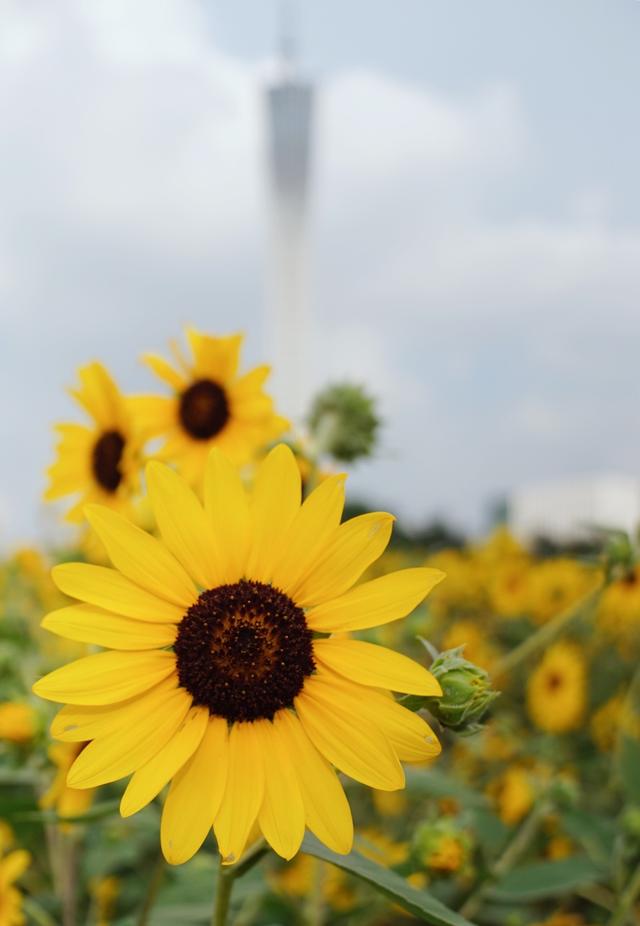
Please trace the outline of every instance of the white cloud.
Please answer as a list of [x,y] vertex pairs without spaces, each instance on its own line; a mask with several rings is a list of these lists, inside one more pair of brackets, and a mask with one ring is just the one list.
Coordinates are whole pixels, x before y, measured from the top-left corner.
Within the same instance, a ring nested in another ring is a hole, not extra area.
[[[538,214],[535,200],[515,197],[509,209],[495,207],[540,170],[539,140],[516,88],[504,81],[455,97],[361,68],[330,75],[319,85],[314,230],[315,379],[351,373],[380,395],[388,421],[383,459],[356,472],[355,485],[412,513],[439,509],[463,520],[479,510],[482,498],[537,471],[569,470],[587,459],[605,465],[616,452],[631,466],[640,449],[632,433],[636,360],[631,339],[640,333],[640,226],[614,226],[605,183],[567,190],[554,216]],[[187,319],[222,331],[251,324],[250,353],[259,357],[263,311],[264,214],[262,64],[250,65],[221,52],[196,0],[5,0],[0,38],[2,152],[0,234],[0,326],[9,353],[1,371],[4,421],[16,453],[0,462],[5,495],[13,530],[31,519],[42,467],[50,448],[49,421],[68,409],[59,387],[72,378],[74,364],[99,353],[132,386],[137,354],[161,343]],[[21,376],[19,408],[12,385]],[[24,378],[36,354],[38,372]]]

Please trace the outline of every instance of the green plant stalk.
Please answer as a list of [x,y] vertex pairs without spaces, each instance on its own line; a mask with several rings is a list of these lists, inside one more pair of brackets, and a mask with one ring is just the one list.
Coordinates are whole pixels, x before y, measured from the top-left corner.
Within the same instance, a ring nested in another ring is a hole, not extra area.
[[220,862],[218,871],[217,886],[212,921],[212,926],[226,926],[228,918],[233,887],[236,880],[241,877],[257,864],[269,850],[264,840],[259,840],[238,864],[233,866],[225,866]]
[[617,905],[609,922],[608,926],[624,926],[627,922],[628,916],[636,900],[640,894],[640,865],[639,863],[621,895]]
[[505,656],[497,665],[492,673],[496,680],[507,674],[527,659],[543,646],[549,643],[565,626],[582,613],[585,608],[593,603],[602,590],[603,582],[599,581],[595,587],[575,603],[557,615]]
[[468,919],[472,919],[481,907],[487,893],[495,882],[510,871],[527,849],[539,830],[540,824],[551,808],[550,802],[543,799],[536,805],[515,834],[500,857],[489,870],[486,876],[472,891],[461,906],[459,911],[462,916]]
[[149,881],[140,913],[137,922],[137,926],[147,926],[151,912],[157,898],[159,890],[165,875],[166,869],[164,858],[161,851],[156,861]]

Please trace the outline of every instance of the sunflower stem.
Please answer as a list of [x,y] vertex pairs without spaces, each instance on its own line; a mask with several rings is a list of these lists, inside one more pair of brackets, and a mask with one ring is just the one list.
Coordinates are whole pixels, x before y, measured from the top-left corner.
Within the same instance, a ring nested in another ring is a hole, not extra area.
[[235,881],[244,875],[259,862],[268,851],[268,847],[264,840],[259,840],[247,853],[237,865],[229,866],[224,866],[221,860],[219,865],[217,885],[213,915],[212,926],[227,926],[231,897]]
[[551,803],[547,800],[543,799],[536,805],[515,834],[500,857],[489,870],[486,877],[481,880],[468,896],[459,911],[462,916],[468,919],[473,919],[478,910],[482,907],[486,894],[494,883],[510,871],[524,853],[538,832],[542,820],[551,808]]
[[213,915],[212,926],[226,926],[227,922],[235,876],[232,869],[226,868],[220,861],[218,873],[217,885]]
[[497,665],[492,672],[493,678],[498,679],[506,675],[523,662],[539,649],[550,642],[569,622],[579,615],[590,605],[594,602],[602,590],[603,582],[599,581],[587,594],[558,614],[505,656]]
[[159,890],[164,879],[166,868],[163,854],[160,852],[154,866],[147,888],[137,923],[140,926],[147,926],[151,912],[157,898]]

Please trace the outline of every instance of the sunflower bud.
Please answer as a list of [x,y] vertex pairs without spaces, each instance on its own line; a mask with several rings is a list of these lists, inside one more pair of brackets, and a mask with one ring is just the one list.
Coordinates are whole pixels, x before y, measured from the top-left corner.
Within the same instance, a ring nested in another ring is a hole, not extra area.
[[330,386],[317,395],[313,403],[309,419],[311,433],[320,453],[327,453],[339,461],[348,463],[371,455],[374,449],[380,422],[375,410],[375,400],[358,385],[344,383]]
[[439,681],[443,692],[442,696],[425,698],[424,705],[443,726],[448,727],[462,735],[470,735],[480,730],[480,721],[499,693],[492,690],[491,681],[486,671],[463,657],[464,645],[441,653],[436,657],[430,667],[430,671]]
[[460,871],[468,862],[472,846],[469,834],[460,828],[454,820],[446,819],[422,822],[415,831],[413,842],[413,853],[416,860],[423,866],[434,871],[443,872],[449,872]]

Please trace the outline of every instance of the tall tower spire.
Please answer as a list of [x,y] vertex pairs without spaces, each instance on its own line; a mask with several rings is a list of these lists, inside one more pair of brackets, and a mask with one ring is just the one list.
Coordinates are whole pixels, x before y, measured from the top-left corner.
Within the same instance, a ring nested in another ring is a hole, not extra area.
[[269,282],[269,311],[274,367],[274,389],[281,408],[295,420],[300,420],[308,395],[306,347],[309,339],[308,244],[309,198],[313,101],[313,87],[300,76],[297,65],[292,0],[281,0],[278,73],[266,91],[268,146],[268,168],[270,239]]

